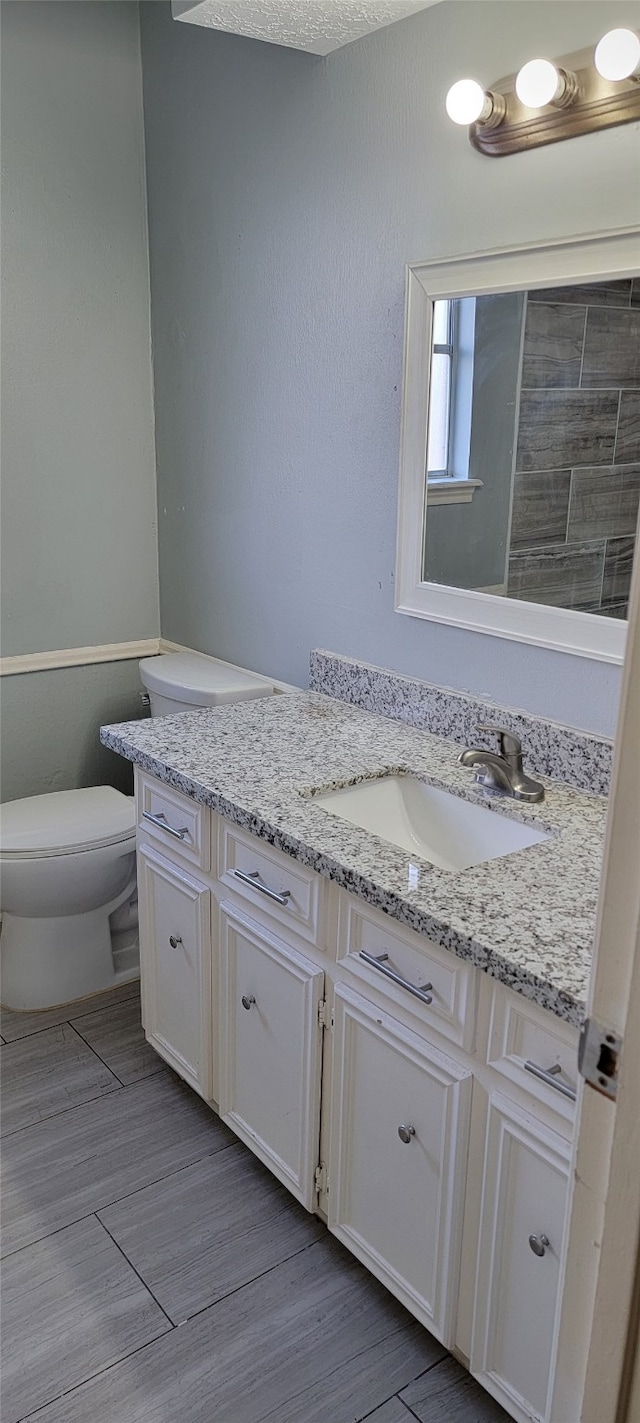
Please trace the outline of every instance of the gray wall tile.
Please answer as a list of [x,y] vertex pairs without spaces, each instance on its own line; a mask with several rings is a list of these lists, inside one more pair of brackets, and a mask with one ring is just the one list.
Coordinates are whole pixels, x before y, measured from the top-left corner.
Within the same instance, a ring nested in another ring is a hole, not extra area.
[[568,542],[635,535],[640,501],[640,463],[635,465],[576,469],[572,476],[567,537]]
[[529,601],[560,607],[580,609],[599,601],[601,594],[604,564],[605,542],[597,544],[563,545],[530,552],[513,554],[509,561],[508,584],[509,596]]
[[585,326],[587,311],[585,306],[538,303],[528,304],[523,347],[522,388],[541,387],[579,387]]
[[640,461],[640,391],[629,391],[621,392],[619,418],[614,457],[616,463],[626,463]]
[[580,465],[613,464],[619,400],[617,392],[534,390],[522,392],[516,469],[524,471],[557,469]]
[[548,470],[546,471],[516,472],[514,482],[510,549],[528,548],[549,543],[557,544],[563,542],[566,536],[571,478],[571,470]]
[[608,310],[604,308],[593,307],[588,310],[584,350],[584,360],[580,383],[583,388],[634,388],[640,385],[640,310]]
[[635,547],[635,538],[620,538],[607,541],[605,559],[602,596],[603,602],[617,602],[624,599],[628,599],[630,589]]
[[631,279],[622,279],[535,290],[530,292],[529,297],[531,302],[550,301],[569,303],[581,303],[625,307],[629,305],[632,285]]

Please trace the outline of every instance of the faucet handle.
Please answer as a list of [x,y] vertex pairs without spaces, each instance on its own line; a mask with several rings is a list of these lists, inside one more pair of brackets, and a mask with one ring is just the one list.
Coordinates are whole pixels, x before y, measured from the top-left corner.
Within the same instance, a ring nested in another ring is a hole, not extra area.
[[518,736],[504,728],[496,725],[483,723],[476,726],[479,732],[497,735],[499,739],[500,753],[509,763],[520,764],[522,753],[522,745]]

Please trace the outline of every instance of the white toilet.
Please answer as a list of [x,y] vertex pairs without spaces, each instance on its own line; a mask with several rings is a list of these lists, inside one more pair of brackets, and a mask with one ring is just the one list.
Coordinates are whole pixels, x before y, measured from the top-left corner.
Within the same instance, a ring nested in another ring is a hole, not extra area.
[[269,680],[202,654],[190,652],[177,652],[148,657],[139,663],[140,678],[148,693],[152,717],[251,699],[273,694],[274,686]]
[[[133,799],[108,786],[53,792],[0,805],[0,881],[2,916],[0,992],[3,1004],[15,1010],[38,1009],[72,1001],[138,975],[135,843],[135,811]],[[118,937],[123,941],[116,957]]]
[[[68,1003],[139,976],[134,800],[107,785],[45,794],[0,805],[0,907],[2,911],[0,997],[4,1006],[16,1010],[41,1009]],[[271,682],[197,653],[171,653],[144,659],[140,666],[141,679],[149,694],[152,715],[160,715],[272,694]]]

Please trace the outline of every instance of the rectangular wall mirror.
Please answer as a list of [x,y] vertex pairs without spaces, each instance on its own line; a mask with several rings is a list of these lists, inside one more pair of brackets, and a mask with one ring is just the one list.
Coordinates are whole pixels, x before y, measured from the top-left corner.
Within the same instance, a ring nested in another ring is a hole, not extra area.
[[445,263],[414,263],[408,267],[399,510],[396,608],[400,612],[612,662],[622,661],[640,501],[640,249],[638,232],[626,231],[602,237],[478,255]]

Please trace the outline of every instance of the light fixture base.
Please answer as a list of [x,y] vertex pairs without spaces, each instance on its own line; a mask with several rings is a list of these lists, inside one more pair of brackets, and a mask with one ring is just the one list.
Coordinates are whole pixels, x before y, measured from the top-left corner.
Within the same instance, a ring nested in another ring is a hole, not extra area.
[[485,156],[500,157],[627,123],[640,121],[640,85],[634,76],[621,80],[605,80],[594,67],[592,49],[584,49],[554,61],[569,83],[561,100],[534,111],[521,104],[515,92],[515,74],[499,80],[489,86],[491,92],[504,96],[506,112],[501,122],[491,128],[486,122],[473,124],[469,130],[470,143]]

